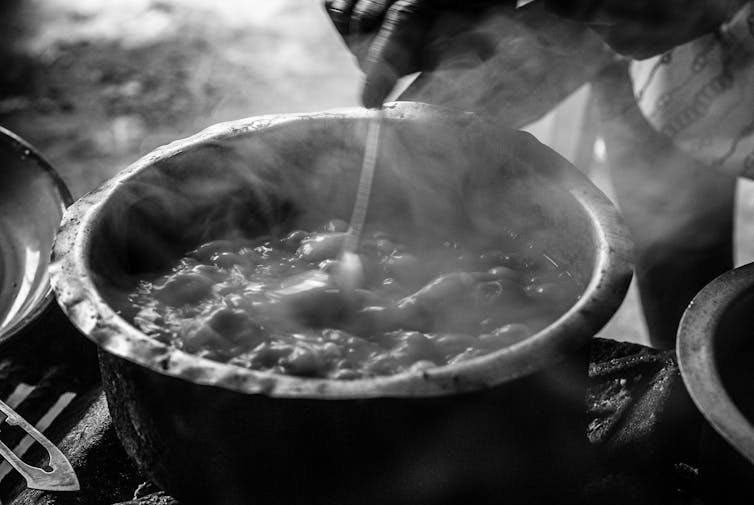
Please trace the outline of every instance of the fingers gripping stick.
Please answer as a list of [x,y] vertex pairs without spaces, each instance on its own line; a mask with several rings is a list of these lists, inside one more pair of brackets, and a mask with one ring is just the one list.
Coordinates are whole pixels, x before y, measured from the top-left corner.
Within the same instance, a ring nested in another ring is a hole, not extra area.
[[388,8],[381,26],[367,52],[365,68],[366,75],[362,95],[362,101],[366,107],[379,107],[391,91],[400,77],[419,70],[419,54],[415,49],[421,47],[433,20],[432,11],[425,0],[399,0]]

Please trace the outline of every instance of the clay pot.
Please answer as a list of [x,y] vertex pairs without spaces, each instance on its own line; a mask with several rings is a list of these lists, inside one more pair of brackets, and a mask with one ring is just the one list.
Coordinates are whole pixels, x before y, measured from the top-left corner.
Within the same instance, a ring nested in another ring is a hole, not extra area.
[[754,310],[754,262],[723,274],[706,286],[693,300],[685,312],[679,328],[677,344],[678,359],[683,379],[692,398],[707,422],[703,428],[700,456],[700,477],[707,503],[754,503],[754,338],[751,315]]

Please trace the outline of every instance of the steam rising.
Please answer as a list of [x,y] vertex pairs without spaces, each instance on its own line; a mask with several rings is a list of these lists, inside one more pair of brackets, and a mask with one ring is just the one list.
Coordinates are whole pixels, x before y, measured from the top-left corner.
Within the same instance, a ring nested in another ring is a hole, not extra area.
[[[559,264],[567,265],[593,257],[588,243],[563,236],[557,223],[571,221],[575,207],[555,196],[546,211],[528,201],[534,194],[551,191],[553,182],[537,179],[536,172],[553,175],[560,161],[545,155],[533,172],[523,165],[516,149],[536,144],[501,127],[529,122],[582,83],[604,61],[613,57],[596,36],[582,26],[529,10],[515,16],[496,14],[484,19],[465,42],[485,51],[459,52],[452,58],[438,57],[436,71],[418,80],[405,96],[481,114],[483,119],[466,114],[432,112],[430,122],[393,117],[385,125],[367,227],[383,227],[400,240],[425,245],[438,240],[473,234],[502,237],[504,229],[514,228],[530,241],[528,252],[538,257],[544,249]],[[349,220],[366,133],[366,121],[324,118],[272,126],[257,135],[220,138],[162,162],[127,183],[110,227],[111,242],[128,244],[117,260],[127,276],[111,275],[125,288],[145,272],[158,272],[198,244],[214,239],[253,237],[267,234],[280,239],[289,229],[313,229],[333,218]],[[573,71],[573,54],[590,51],[594,58],[583,58],[584,67]],[[577,282],[585,284],[592,271],[575,272]],[[116,222],[126,214],[125,227]]]
[[[169,270],[179,258],[198,245],[212,240],[227,239],[237,242],[267,236],[275,243],[293,229],[315,230],[334,217],[347,221],[353,206],[368,120],[326,116],[278,124],[261,124],[266,127],[252,135],[220,137],[159,162],[123,183],[106,216],[100,243],[93,255],[94,269],[106,273],[110,299],[120,306],[128,306],[127,298],[137,280]],[[497,250],[500,257],[513,252],[541,260],[543,250],[566,268],[573,254],[588,259],[593,253],[583,241],[574,248],[573,239],[552,232],[553,220],[567,219],[572,212],[562,195],[552,197],[547,214],[529,201],[535,193],[552,191],[518,158],[531,141],[491,123],[468,115],[429,110],[421,120],[411,118],[410,108],[402,118],[399,111],[387,111],[365,232],[384,231],[397,242],[419,250],[448,241],[464,241],[464,250]],[[434,286],[430,276],[400,295],[411,312],[418,303],[408,296],[415,291],[419,299],[436,296],[421,286]],[[458,271],[465,262],[450,254],[447,265],[436,263],[435,277]],[[463,274],[437,284],[437,291],[458,283],[463,293],[473,288]],[[181,281],[204,292],[212,285],[194,275]],[[324,305],[307,308],[307,315],[338,306],[328,293]],[[291,332],[306,330],[284,312],[268,316],[290,322]],[[522,273],[522,284],[514,288],[524,299],[523,288],[546,280],[530,280]],[[553,316],[535,315],[532,330],[537,331]],[[484,269],[506,264],[497,262],[481,269],[480,282],[495,281]],[[582,284],[591,273],[588,268],[575,274],[576,284]],[[511,228],[521,231],[521,238],[507,234]],[[220,325],[236,316],[223,313]],[[420,326],[408,328],[426,332],[433,326]],[[128,309],[122,315],[131,319],[135,314]],[[469,317],[456,310],[459,321]],[[472,323],[450,322],[460,328]],[[521,313],[512,302],[512,313]],[[570,286],[575,279],[563,278]],[[553,268],[545,263],[542,272]],[[540,266],[527,275],[535,276]],[[459,296],[454,287],[450,296]]]
[[708,282],[733,266],[733,207],[735,200],[735,178],[719,173],[678,150],[670,139],[655,131],[642,114],[635,101],[626,64],[617,64],[606,69],[592,87],[600,109],[607,151],[607,158],[617,197],[636,245],[637,255],[637,277],[650,336],[654,345],[669,347],[673,345],[680,317],[693,296]]

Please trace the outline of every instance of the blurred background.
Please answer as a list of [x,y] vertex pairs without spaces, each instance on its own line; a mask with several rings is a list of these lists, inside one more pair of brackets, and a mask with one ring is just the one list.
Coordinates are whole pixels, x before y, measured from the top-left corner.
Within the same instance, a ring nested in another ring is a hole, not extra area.
[[[2,0],[0,10],[0,124],[27,139],[43,153],[63,177],[75,197],[84,194],[134,160],[158,146],[189,135],[217,122],[260,114],[302,112],[358,105],[360,73],[352,57],[342,44],[318,0],[226,0],[211,2],[196,0]],[[527,128],[590,175],[609,196],[612,192],[605,168],[604,146],[590,118],[588,85],[575,93],[550,114]],[[745,182],[739,185],[737,211],[737,265],[754,260],[754,183]],[[646,335],[633,287],[627,303],[600,336],[647,344]]]

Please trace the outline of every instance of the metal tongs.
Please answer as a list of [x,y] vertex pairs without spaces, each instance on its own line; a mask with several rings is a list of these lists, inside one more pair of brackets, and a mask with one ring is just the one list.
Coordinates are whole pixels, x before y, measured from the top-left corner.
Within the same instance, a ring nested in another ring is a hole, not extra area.
[[363,281],[363,267],[357,251],[368,209],[373,179],[376,166],[382,124],[384,117],[384,108],[379,108],[369,120],[364,153],[358,186],[349,228],[339,256],[338,266],[333,275],[335,283],[343,293],[352,293]]
[[33,426],[2,401],[0,401],[0,425],[4,422],[13,426],[17,426],[23,430],[46,450],[49,457],[49,461],[45,468],[32,466],[24,462],[4,443],[0,440],[0,453],[8,462],[11,466],[23,476],[28,488],[50,491],[76,491],[80,489],[79,483],[74,470],[67,459],[57,447]]

